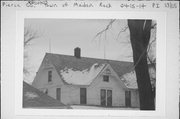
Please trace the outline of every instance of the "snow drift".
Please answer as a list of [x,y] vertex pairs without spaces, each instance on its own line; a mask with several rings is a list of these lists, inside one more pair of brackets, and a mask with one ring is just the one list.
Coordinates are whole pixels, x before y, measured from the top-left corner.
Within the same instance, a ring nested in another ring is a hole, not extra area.
[[76,70],[71,68],[68,69],[66,66],[63,70],[60,70],[60,73],[64,81],[68,83],[68,84],[79,85],[89,85],[96,77],[102,70],[104,68],[105,64],[100,64],[96,63],[94,64],[89,68],[91,69],[85,69],[81,71],[80,70]]

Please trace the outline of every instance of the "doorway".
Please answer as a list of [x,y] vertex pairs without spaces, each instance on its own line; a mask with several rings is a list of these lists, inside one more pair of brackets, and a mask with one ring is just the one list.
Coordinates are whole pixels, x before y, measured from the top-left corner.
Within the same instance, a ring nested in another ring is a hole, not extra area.
[[125,103],[126,107],[131,107],[131,91],[125,91]]
[[102,106],[106,106],[111,107],[112,105],[112,90],[101,89],[100,93],[101,105]]
[[57,88],[56,91],[56,99],[60,101],[61,101],[61,88]]
[[86,104],[86,88],[80,88],[80,104]]

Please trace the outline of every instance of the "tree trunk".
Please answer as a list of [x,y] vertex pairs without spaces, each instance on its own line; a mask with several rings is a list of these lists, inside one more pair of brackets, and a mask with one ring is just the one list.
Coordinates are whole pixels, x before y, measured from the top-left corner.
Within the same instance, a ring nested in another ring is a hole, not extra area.
[[130,32],[130,39],[132,47],[133,53],[133,57],[135,68],[139,93],[140,103],[140,109],[143,110],[155,110],[154,101],[152,90],[148,68],[147,57],[147,48],[149,43],[151,31],[151,20],[128,20],[128,24]]

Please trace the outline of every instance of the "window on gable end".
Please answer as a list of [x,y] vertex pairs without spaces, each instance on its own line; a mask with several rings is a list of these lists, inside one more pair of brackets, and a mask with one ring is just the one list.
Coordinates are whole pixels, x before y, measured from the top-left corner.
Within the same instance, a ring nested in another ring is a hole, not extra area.
[[105,82],[109,82],[109,76],[107,75],[103,75],[103,81]]
[[52,71],[48,71],[48,82],[51,82],[52,80]]

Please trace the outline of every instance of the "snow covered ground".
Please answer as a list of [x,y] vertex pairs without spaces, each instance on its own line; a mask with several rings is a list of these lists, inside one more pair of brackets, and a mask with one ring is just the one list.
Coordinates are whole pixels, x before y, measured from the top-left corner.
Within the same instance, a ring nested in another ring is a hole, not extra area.
[[118,107],[106,107],[94,106],[80,105],[70,105],[72,109],[92,109],[105,110],[139,110],[139,108],[132,108]]

